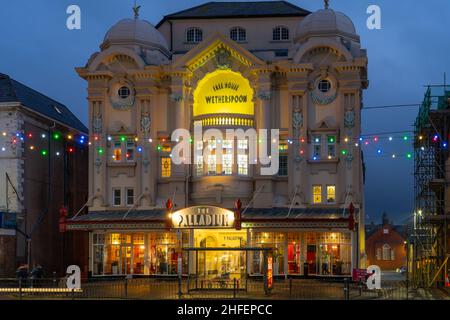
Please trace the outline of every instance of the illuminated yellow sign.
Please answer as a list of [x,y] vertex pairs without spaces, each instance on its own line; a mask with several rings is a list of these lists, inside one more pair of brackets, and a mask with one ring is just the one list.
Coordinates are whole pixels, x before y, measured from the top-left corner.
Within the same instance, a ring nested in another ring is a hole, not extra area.
[[193,115],[196,116],[208,114],[237,114],[254,115],[253,96],[253,91],[248,80],[239,73],[229,70],[217,70],[208,74],[204,78],[200,80],[194,94],[194,100]]
[[193,206],[176,211],[172,215],[172,223],[175,228],[232,228],[234,225],[234,212],[222,208],[211,206]]

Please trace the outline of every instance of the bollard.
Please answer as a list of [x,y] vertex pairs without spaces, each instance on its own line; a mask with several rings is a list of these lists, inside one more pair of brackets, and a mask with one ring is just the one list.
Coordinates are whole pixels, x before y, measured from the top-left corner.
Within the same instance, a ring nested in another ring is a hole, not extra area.
[[182,297],[182,278],[181,273],[178,278],[178,298],[181,299]]
[[290,278],[289,281],[289,296],[291,299],[292,295],[292,278]]
[[344,281],[344,298],[345,300],[349,300],[349,285],[348,278],[345,278]]
[[19,278],[19,295],[21,301],[22,299],[22,278]]

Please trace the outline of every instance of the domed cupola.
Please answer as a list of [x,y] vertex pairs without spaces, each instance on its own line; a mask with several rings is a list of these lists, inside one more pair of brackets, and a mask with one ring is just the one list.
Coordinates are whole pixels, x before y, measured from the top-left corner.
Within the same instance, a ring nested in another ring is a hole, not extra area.
[[298,27],[295,38],[295,42],[302,42],[311,37],[334,36],[341,36],[359,42],[360,40],[359,36],[358,36],[354,25],[350,18],[344,14],[328,8],[328,1],[325,1],[325,9],[322,9],[310,14],[301,21]]
[[138,11],[135,7],[135,15],[134,19],[128,18],[121,20],[109,29],[104,38],[103,42],[100,46],[101,50],[103,51],[113,46],[120,46],[124,47],[135,48],[144,53],[144,58],[147,57],[146,62],[150,64],[158,64],[170,56],[170,53],[166,39],[164,37],[150,22],[140,19],[139,20]]

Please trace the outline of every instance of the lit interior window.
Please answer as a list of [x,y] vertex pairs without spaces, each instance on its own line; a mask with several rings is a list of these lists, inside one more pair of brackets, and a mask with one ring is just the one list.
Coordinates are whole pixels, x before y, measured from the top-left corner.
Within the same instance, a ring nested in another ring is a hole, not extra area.
[[201,155],[197,155],[197,157],[196,172],[197,176],[199,176],[203,175],[203,156]]
[[171,175],[171,158],[169,157],[164,157],[162,158],[161,159],[161,177],[170,177]]
[[231,140],[224,140],[222,143],[222,147],[225,149],[232,149],[233,147],[233,141]]
[[244,150],[248,148],[248,141],[246,140],[238,140],[238,149],[244,149]]
[[232,173],[232,154],[224,154],[222,157],[222,170],[224,175],[231,175]]
[[135,145],[133,141],[129,140],[126,145],[126,157],[128,161],[133,161],[134,159],[134,153]]
[[216,174],[216,164],[217,166],[216,159],[216,155],[208,155],[207,158],[208,170],[208,174],[212,175]]
[[122,156],[122,146],[120,141],[116,141],[115,143],[114,141],[113,157],[114,161],[121,161],[122,159],[121,154]]
[[241,175],[247,175],[248,173],[248,156],[246,155],[238,155],[238,174]]
[[319,185],[314,185],[313,188],[313,203],[315,204],[322,203],[322,187]]
[[327,202],[330,203],[334,203],[335,201],[335,186],[333,185],[328,185],[327,188]]

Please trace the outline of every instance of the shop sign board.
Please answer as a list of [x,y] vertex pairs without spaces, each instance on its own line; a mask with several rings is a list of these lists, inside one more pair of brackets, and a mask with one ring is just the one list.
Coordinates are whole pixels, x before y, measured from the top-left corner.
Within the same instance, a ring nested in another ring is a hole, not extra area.
[[176,211],[172,215],[172,221],[174,228],[234,228],[234,213],[231,211],[223,208],[212,206],[193,206]]

